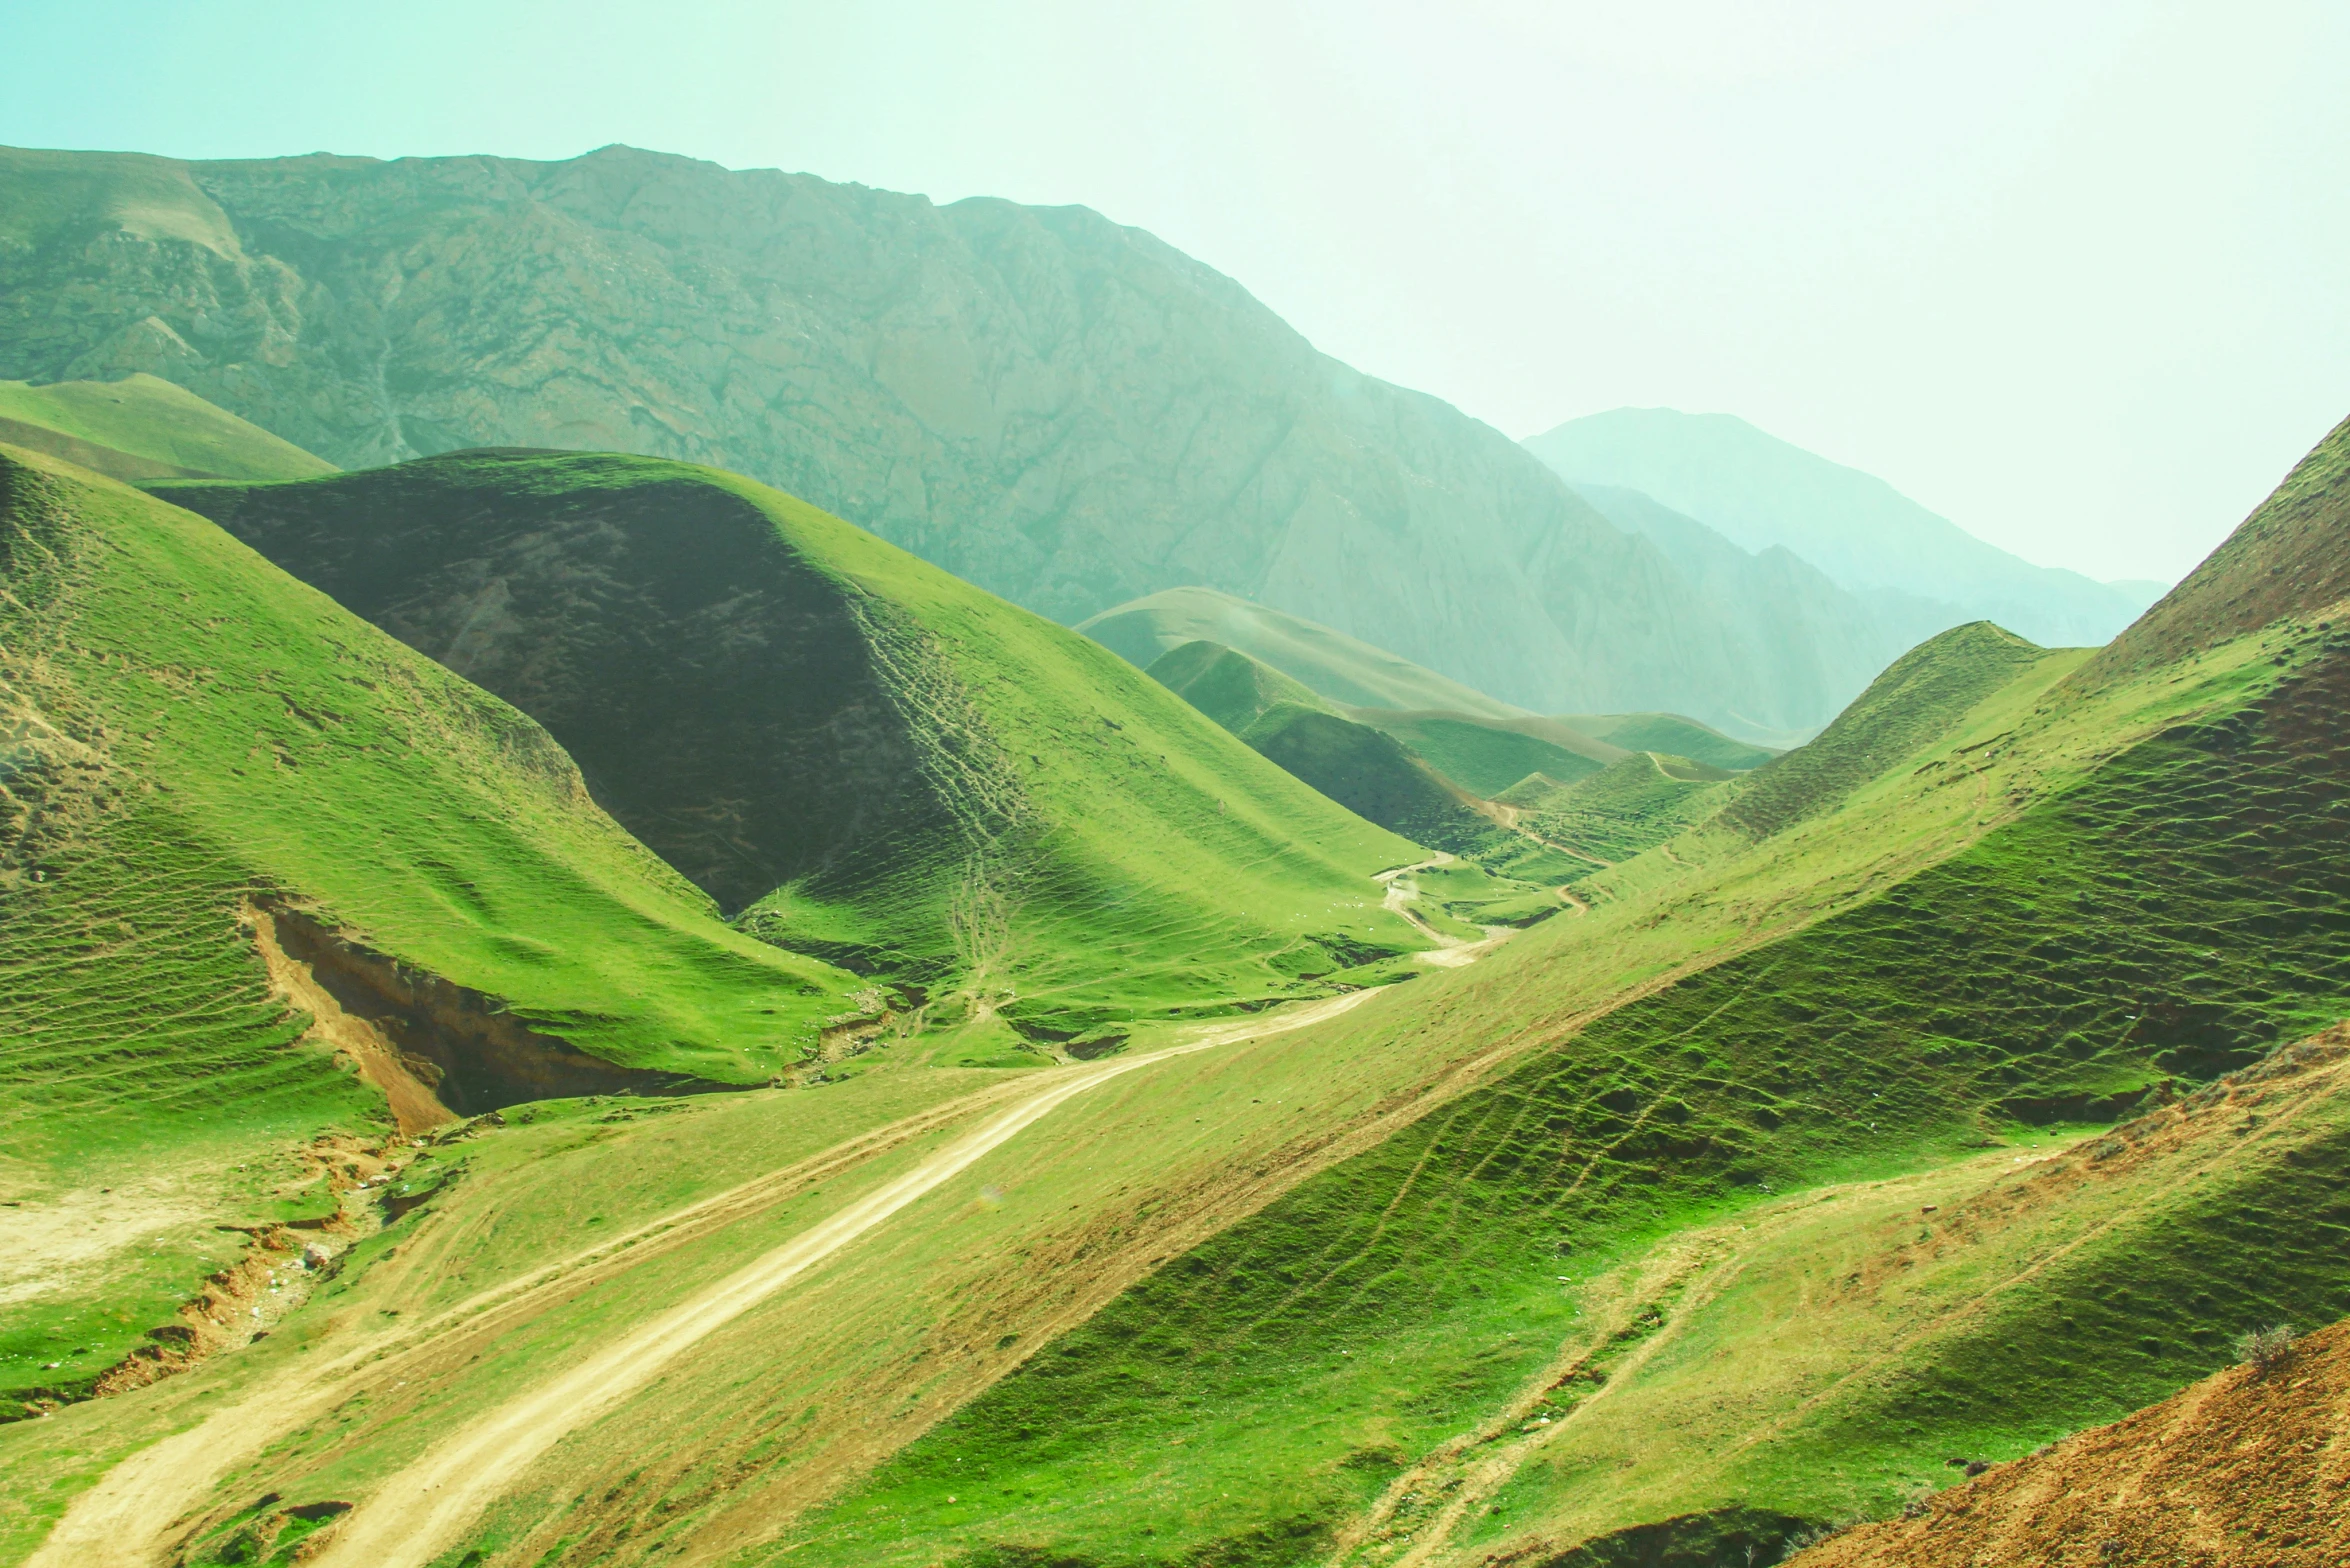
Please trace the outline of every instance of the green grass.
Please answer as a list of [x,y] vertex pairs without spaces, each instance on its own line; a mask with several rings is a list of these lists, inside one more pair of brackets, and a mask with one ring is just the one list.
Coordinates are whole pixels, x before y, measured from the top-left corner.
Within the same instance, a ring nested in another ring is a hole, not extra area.
[[1499,719],[1528,717],[1524,711],[1343,632],[1204,586],[1165,590],[1106,610],[1080,623],[1077,629],[1143,669],[1188,642],[1207,640],[1239,651],[1296,680],[1331,704],[1401,710],[1445,710]]
[[1648,712],[1604,715],[1562,715],[1559,721],[1599,740],[1628,750],[1651,751],[1686,757],[1728,771],[1747,771],[1765,764],[1782,753],[1733,739],[1695,720],[1677,714]]
[[1575,784],[1513,792],[1510,802],[1522,808],[1521,825],[1551,842],[1566,845],[1589,857],[1570,874],[1571,881],[1588,878],[1604,867],[1600,864],[1626,860],[1669,840],[1706,819],[1736,794],[1719,771],[1648,752],[1636,752],[1604,771]]
[[[1546,889],[1528,883],[1554,883],[1574,871],[1575,861],[1494,823],[1462,789],[1397,736],[1371,723],[1341,715],[1297,682],[1244,653],[1202,640],[1182,645],[1152,664],[1148,674],[1277,765],[1345,809],[1420,845],[1467,858],[1490,872],[1515,878],[1514,902],[1556,905]],[[1488,733],[1465,719],[1459,726],[1480,735]]]
[[[2113,1114],[2155,1084],[2203,1079],[2350,1012],[2350,760],[2325,718],[2350,697],[2350,645],[2288,678],[2266,700],[2147,738],[1959,853],[1798,934],[1732,958],[1540,1048],[1518,1067],[1165,1267],[908,1450],[807,1529],[794,1561],[1011,1560],[1130,1563],[1244,1557],[1286,1563],[1311,1557],[1402,1461],[1467,1428],[1531,1376],[1577,1328],[1576,1292],[1662,1240],[1793,1187],[1935,1167],[1998,1130]],[[2190,1335],[2156,1335],[2123,1381],[2093,1358],[2043,1357],[1967,1414],[1970,1442],[2078,1423],[2210,1369],[2219,1351]],[[2337,1316],[2350,1275],[2330,1220],[2305,1229],[2262,1222],[2291,1199],[2274,1188],[2228,1211],[2234,1294],[2210,1309],[2220,1319],[2267,1311]],[[1893,1434],[1916,1451],[1907,1415],[1838,1441],[1838,1463],[1894,1465]],[[2208,1263],[2174,1277],[2150,1254],[2135,1288],[2187,1302],[2218,1287]],[[1922,803],[1967,784],[1904,780]],[[1583,921],[1543,928],[1572,943]]]
[[2087,689],[2207,652],[2236,637],[2289,616],[2313,620],[2350,597],[2350,419],[2343,420],[2301,461],[2279,486],[2188,578],[2104,649],[2079,678]]
[[[194,515],[44,458],[0,453],[0,648],[5,648],[0,863],[9,939],[0,950],[0,1132],[10,1197],[37,1202],[65,1188],[125,1187],[187,1222],[158,1224],[158,1254],[118,1260],[138,1287],[64,1267],[0,1338],[0,1387],[70,1386],[111,1361],[220,1258],[208,1221],[288,1218],[275,1194],[285,1147],[325,1128],[384,1129],[379,1099],[301,1037],[306,1024],[272,994],[239,910],[256,896],[301,904],[401,962],[481,993],[526,1022],[610,1062],[737,1082],[757,1082],[796,1060],[859,982],[728,929],[706,898],[631,840],[589,800],[570,761],[531,721],[376,631]],[[58,1339],[82,1352],[45,1376],[37,1367]]]
[[1277,707],[1336,714],[1336,710],[1308,688],[1261,661],[1212,641],[1198,640],[1176,647],[1148,666],[1145,672],[1229,732],[1243,734]]
[[[1416,847],[1337,808],[1266,762],[1098,644],[1029,614],[811,506],[736,476],[664,460],[593,454],[454,454],[379,471],[283,485],[158,487],[214,517],[291,571],[539,719],[576,759],[612,815],[763,939],[939,996],[959,992],[1045,1039],[1315,992],[1328,974],[1425,944],[1380,902],[1373,873],[1418,857]],[[495,607],[483,598],[483,561],[496,563]]]
[[1565,783],[1592,776],[1622,756],[1616,746],[1600,744],[1547,719],[1487,720],[1466,715],[1432,712],[1392,714],[1361,708],[1350,715],[1405,743],[1453,782],[1480,798],[1491,799],[1536,772]]
[[334,466],[168,382],[141,372],[115,382],[68,382],[37,386],[22,382],[0,382],[0,440],[47,452],[113,477],[128,480],[202,476],[256,480],[307,478],[334,472]]
[[1767,837],[1834,808],[1863,784],[1949,727],[1991,692],[2048,653],[1988,622],[1978,621],[1943,632],[1897,660],[1815,740],[1760,769],[1723,813],[1723,820],[1756,837]]

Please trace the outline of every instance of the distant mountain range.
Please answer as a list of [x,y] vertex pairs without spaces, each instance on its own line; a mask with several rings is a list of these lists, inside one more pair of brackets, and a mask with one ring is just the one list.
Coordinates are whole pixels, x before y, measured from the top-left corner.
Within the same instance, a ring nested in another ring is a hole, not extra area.
[[[2100,582],[2070,571],[2038,566],[1990,545],[1899,493],[1881,479],[1821,458],[1727,414],[1689,414],[1669,409],[1624,408],[1567,422],[1524,444],[1615,521],[1655,539],[1686,572],[1694,546],[1675,536],[1693,518],[1741,552],[1791,551],[1833,583],[1864,600],[1865,610],[1842,618],[1870,646],[1866,626],[1895,639],[1898,653],[1940,630],[1974,619],[1989,619],[2046,646],[2103,644],[2161,596],[2167,585],[2148,581]],[[1626,489],[1682,518],[1652,527],[1619,494]]]
[[[1677,711],[1759,741],[1809,733],[1906,646],[1907,632],[1861,617],[1790,561],[1767,555],[1693,561],[1660,531],[1613,523],[1516,443],[1438,400],[1376,380],[1322,354],[1226,276],[1089,210],[926,198],[614,147],[558,164],[481,157],[381,160],[327,156],[200,164],[139,155],[0,150],[0,375],[47,382],[151,373],[346,469],[483,446],[615,450],[713,463],[782,487],[1027,608],[1068,623],[1169,588],[1203,586],[1314,620],[1531,712]],[[1748,543],[1723,517],[1632,475],[1582,474],[1634,485]],[[2022,624],[2035,637],[2105,635],[2127,618],[2088,616],[2077,634]],[[1795,548],[1831,579],[1844,568]]]

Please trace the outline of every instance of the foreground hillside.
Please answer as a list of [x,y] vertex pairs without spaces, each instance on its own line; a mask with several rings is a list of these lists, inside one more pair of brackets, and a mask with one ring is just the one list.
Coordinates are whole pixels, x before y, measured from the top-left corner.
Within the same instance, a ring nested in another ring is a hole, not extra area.
[[[35,1564],[300,1560],[320,1568],[671,1562],[972,1568],[1772,1561],[1824,1527],[1897,1515],[1962,1479],[1950,1457],[1996,1464],[2159,1401],[2226,1364],[2242,1330],[2336,1318],[2350,1288],[2350,1079],[2333,1030],[2349,1015],[2350,627],[2327,591],[2350,537],[2344,430],[2210,564],[2107,655],[2041,648],[1990,626],[1958,627],[1903,660],[1810,748],[1707,786],[1718,808],[1577,883],[1580,913],[1467,949],[1408,982],[1211,1019],[1139,1018],[1114,1055],[991,1074],[890,1044],[843,1081],[667,1101],[555,1100],[441,1129],[413,1161],[465,1173],[400,1205],[270,1337],[168,1380],[0,1430],[0,1540]],[[885,604],[915,597],[871,562],[852,575]],[[527,588],[529,551],[478,555]],[[784,521],[773,534],[818,557],[825,535]],[[1083,729],[1097,774],[1123,754]]]
[[925,198],[612,146],[573,160],[311,157],[204,164],[133,155],[0,150],[0,375],[46,380],[154,373],[352,469],[482,445],[622,450],[715,464],[782,487],[1026,608],[1067,623],[1164,589],[1203,585],[1322,623],[1531,711],[1667,709],[1783,730],[1827,721],[1820,692],[1778,690],[1657,548],[1612,526],[1515,442],[1435,399],[1389,385],[1325,357],[1234,282],[1147,235],[1081,208]]
[[126,481],[179,478],[288,479],[333,473],[334,466],[168,382],[137,372],[114,382],[65,382],[35,387],[21,382],[0,383],[0,440],[68,460],[83,468]]
[[[2323,1319],[2343,1298],[2341,1142],[2350,1112],[2333,1065],[2218,1091],[2197,1088],[2350,1014],[2350,952],[2339,924],[2350,765],[2329,715],[2350,696],[2350,639],[2307,602],[2255,634],[2206,642],[2200,660],[2125,686],[2081,684],[2082,658],[1963,628],[1889,679],[1926,717],[1861,710],[1825,763],[1754,776],[1752,820],[1719,819],[1598,879],[1593,917],[1543,926],[1438,994],[1397,999],[1422,1029],[1513,1030],[1527,1045],[1511,1066],[1381,1146],[1336,1165],[1135,1288],[791,1536],[793,1561],[1006,1560],[1121,1560],[1138,1534],[1168,1559],[1637,1561],[1643,1551],[1728,1561],[1779,1550],[1815,1523],[1882,1513],[1951,1478],[1947,1453],[1998,1460],[2159,1398],[2224,1361],[2230,1334],[2278,1318]],[[1625,965],[1653,930],[1676,928],[1683,961],[1595,1019],[1577,982],[1607,941]],[[2177,1097],[2185,1113],[2049,1163],[2095,1125]],[[2265,1097],[2306,1112],[2245,1118]],[[1790,903],[1827,916],[1788,930]]]
[[[930,1018],[1003,1016],[1034,1041],[1106,1040],[1137,1017],[1312,993],[1321,978],[1426,945],[1380,898],[1373,876],[1425,854],[1302,787],[1097,644],[1028,614],[806,504],[734,476],[660,459],[482,452],[295,484],[161,486],[305,581],[543,723],[580,764],[598,803],[753,932],[940,999]],[[970,1042],[981,1053],[1022,1043],[999,1023]]]
[[0,880],[8,910],[0,967],[0,1171],[11,1202],[10,1311],[0,1345],[0,1392],[83,1389],[234,1250],[214,1226],[331,1219],[344,1172],[298,1151],[325,1131],[369,1141],[552,1093],[653,1092],[764,1082],[815,1049],[826,1021],[855,1009],[856,978],[729,930],[709,899],[634,842],[591,802],[571,761],[540,727],[296,582],[204,520],[67,464],[0,448]]
[[2341,1437],[2350,1414],[2350,1327],[2339,1325],[2300,1341],[2275,1365],[2233,1367],[2119,1423],[2079,1434],[1957,1487],[1914,1518],[1862,1526],[1792,1560],[1808,1568],[2099,1568],[2117,1562],[2205,1568],[2255,1561],[2281,1568],[2327,1568],[2350,1560],[2350,1508],[2344,1507]]

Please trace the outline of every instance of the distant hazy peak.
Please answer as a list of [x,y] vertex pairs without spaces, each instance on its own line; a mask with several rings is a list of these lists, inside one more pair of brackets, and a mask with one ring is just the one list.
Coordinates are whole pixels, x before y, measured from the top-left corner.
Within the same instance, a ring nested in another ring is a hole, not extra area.
[[1691,414],[1667,408],[1623,408],[1567,422],[1524,444],[1571,483],[1630,487],[1702,522],[1751,552],[1782,545],[1849,590],[1889,589],[1954,603],[1970,616],[1994,619],[2048,645],[2102,643],[2133,619],[2146,601],[2137,587],[2118,588],[2070,571],[2038,566],[1975,537],[1873,476],[1811,453],[1730,414]]

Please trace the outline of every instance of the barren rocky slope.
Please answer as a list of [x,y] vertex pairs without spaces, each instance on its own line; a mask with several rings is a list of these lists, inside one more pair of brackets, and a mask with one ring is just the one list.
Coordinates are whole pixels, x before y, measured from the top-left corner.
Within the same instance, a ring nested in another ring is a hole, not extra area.
[[1517,444],[1437,400],[1374,380],[1321,354],[1232,281],[1147,235],[1085,210],[925,198],[613,147],[573,160],[303,158],[194,164],[136,155],[0,151],[0,375],[40,380],[153,372],[348,468],[486,444],[617,450],[709,462],[776,484],[1019,603],[1067,623],[1162,588],[1204,584],[1327,624],[1540,712],[1669,709],[1772,729],[1818,725],[1852,692],[1790,689],[1747,659],[1704,600],[1655,546],[1611,526]]

